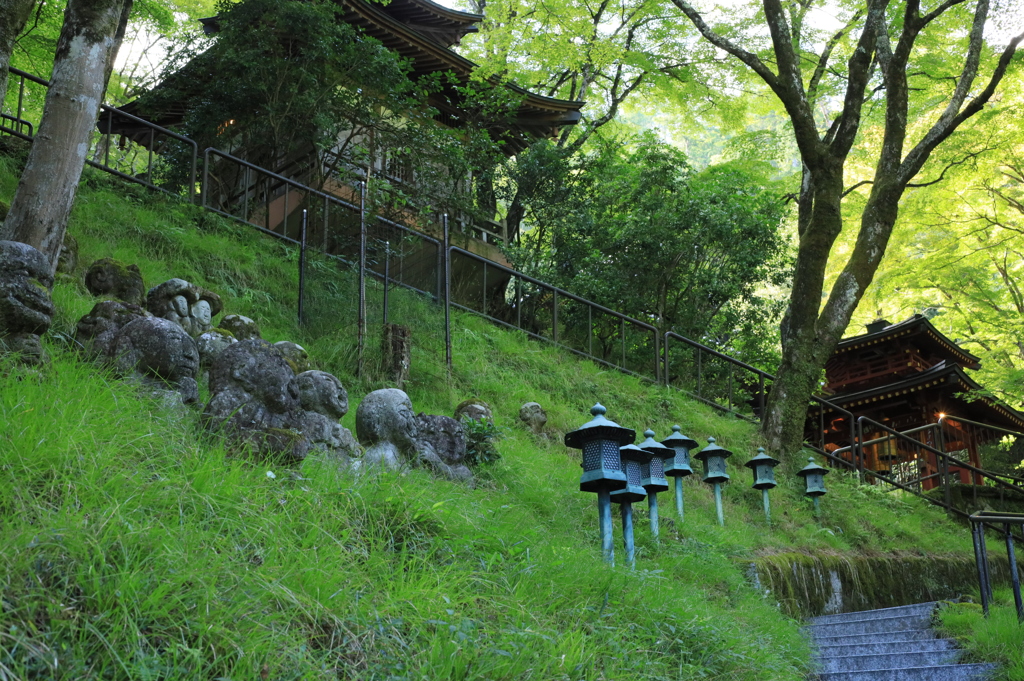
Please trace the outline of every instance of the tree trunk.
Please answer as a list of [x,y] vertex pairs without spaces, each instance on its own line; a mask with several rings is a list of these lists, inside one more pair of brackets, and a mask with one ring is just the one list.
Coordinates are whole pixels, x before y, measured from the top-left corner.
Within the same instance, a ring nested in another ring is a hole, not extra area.
[[10,65],[10,60],[17,37],[24,28],[37,0],[0,0],[0,105],[2,105],[7,86],[8,76],[8,69]]
[[126,26],[132,0],[69,0],[55,56],[53,73],[45,104],[44,113],[0,238],[25,243],[42,252],[55,270],[72,205],[88,151],[90,137],[96,122],[114,59]]

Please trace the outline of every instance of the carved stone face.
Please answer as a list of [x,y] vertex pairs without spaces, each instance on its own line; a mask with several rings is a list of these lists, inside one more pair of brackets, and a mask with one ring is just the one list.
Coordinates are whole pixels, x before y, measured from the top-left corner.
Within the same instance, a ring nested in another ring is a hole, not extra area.
[[187,318],[189,315],[189,307],[188,302],[184,296],[177,295],[170,299],[170,310],[180,318]]
[[371,445],[381,442],[390,442],[402,449],[409,449],[413,447],[417,432],[416,418],[409,398],[403,391],[396,389],[383,389],[372,392],[365,397],[357,410],[356,421],[357,434],[362,444]]
[[301,373],[295,379],[302,408],[308,411],[316,412],[338,420],[348,412],[348,398],[347,393],[339,380],[334,376],[328,373],[314,370]]
[[195,324],[208,328],[212,320],[212,309],[210,304],[206,299],[202,299],[195,303],[192,307],[191,313]]

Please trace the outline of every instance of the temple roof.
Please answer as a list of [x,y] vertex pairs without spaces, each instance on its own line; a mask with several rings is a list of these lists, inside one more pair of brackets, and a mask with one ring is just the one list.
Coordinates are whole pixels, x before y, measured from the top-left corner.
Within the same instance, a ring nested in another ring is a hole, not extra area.
[[[345,6],[344,19],[410,62],[412,79],[445,70],[454,73],[461,86],[467,84],[477,65],[447,48],[475,29],[482,16],[449,9],[428,0],[393,0],[386,5],[360,0],[338,0]],[[488,126],[490,133],[509,155],[524,149],[536,139],[554,136],[562,126],[577,124],[583,102],[562,100],[535,94],[513,84],[490,78],[492,84],[506,87],[522,99],[514,115],[502,120],[496,120]],[[449,84],[441,92],[430,95],[428,103],[440,112],[439,121],[450,127],[460,127],[468,114],[462,107],[463,98],[454,85]],[[139,116],[147,95],[120,108],[127,113],[145,118],[163,127],[171,128],[182,122],[188,104],[183,101],[161,106],[159,112],[146,111],[147,116]],[[201,91],[204,71],[213,65],[201,63],[208,52],[186,66],[179,74],[192,68],[185,80],[197,93]],[[101,131],[135,137],[139,131],[128,119],[118,119],[115,114],[112,124],[103,118],[99,124]],[[217,21],[215,17],[203,23],[212,31],[217,31]],[[146,139],[134,140],[145,145]]]
[[916,314],[904,321],[886,326],[880,330],[844,339],[839,342],[831,360],[840,359],[842,354],[872,346],[879,346],[897,339],[910,338],[941,356],[945,356],[949,360],[967,368],[974,369],[980,368],[980,358],[964,350],[934,327],[924,315]]
[[[1024,415],[996,398],[984,394],[982,386],[967,375],[961,366],[954,362],[942,361],[927,370],[911,374],[897,381],[863,390],[835,394],[826,397],[829,402],[859,414],[870,408],[883,406],[885,402],[924,391],[940,392],[942,398],[955,404],[962,417],[1024,432]],[[975,393],[969,398],[964,398],[963,393]]]

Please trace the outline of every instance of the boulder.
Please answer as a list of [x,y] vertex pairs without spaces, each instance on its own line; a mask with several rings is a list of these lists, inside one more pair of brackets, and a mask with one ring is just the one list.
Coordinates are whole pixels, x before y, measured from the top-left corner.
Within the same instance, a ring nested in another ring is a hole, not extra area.
[[8,351],[20,354],[23,361],[29,364],[39,364],[48,360],[47,356],[41,345],[40,336],[49,329],[54,311],[50,293],[53,283],[49,262],[43,254],[27,244],[11,241],[0,241],[0,346]]
[[235,314],[231,314],[224,317],[219,324],[219,328],[230,333],[239,341],[261,338],[261,333],[258,324],[253,320],[247,317]]
[[152,316],[139,305],[113,300],[98,302],[89,313],[81,318],[76,325],[75,340],[89,359],[98,360],[113,356],[114,339],[120,330],[133,321]]
[[547,422],[547,416],[545,411],[537,402],[527,402],[521,406],[519,413],[519,417],[523,422],[527,424],[534,433],[539,434],[544,433],[544,428]]
[[196,340],[200,356],[200,364],[202,368],[207,369],[211,366],[213,361],[219,353],[237,341],[232,335],[220,329],[212,329],[199,335]]
[[219,295],[182,279],[176,278],[164,282],[153,288],[146,294],[146,307],[153,315],[169,320],[181,326],[189,335],[196,337],[212,329],[212,319],[223,310],[223,305]]
[[142,276],[137,264],[126,265],[120,261],[110,258],[103,258],[92,263],[87,270],[85,276],[85,284],[90,293],[95,296],[114,298],[129,303],[141,305],[145,302],[144,297],[145,288]]
[[167,320],[153,317],[143,317],[130,322],[117,331],[112,340],[109,358],[114,368],[121,376],[136,376],[146,385],[159,389],[172,389],[179,393],[184,404],[198,403],[198,387],[196,379],[199,368],[199,354],[195,341],[179,326]]

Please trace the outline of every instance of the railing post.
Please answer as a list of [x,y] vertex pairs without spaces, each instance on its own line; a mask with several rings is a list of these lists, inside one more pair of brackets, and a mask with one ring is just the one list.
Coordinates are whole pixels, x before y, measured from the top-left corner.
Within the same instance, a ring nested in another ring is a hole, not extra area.
[[979,591],[982,601],[984,615],[988,617],[988,605],[985,574],[985,557],[983,553],[983,542],[982,544],[983,530],[980,522],[975,522],[972,518],[971,523],[972,540],[976,559],[976,564],[979,582]]
[[389,321],[389,305],[390,261],[391,254],[390,249],[390,242],[386,240],[385,245],[384,280],[383,303],[383,323],[386,327]]
[[1019,622],[1024,622],[1024,602],[1022,602],[1020,579],[1015,553],[1011,523],[1004,524],[1005,534],[1005,538],[1013,593]]
[[360,183],[360,206],[358,282],[357,359],[357,376],[363,377],[364,365],[364,351],[366,331],[366,296],[365,283],[366,237],[365,205],[366,191],[366,181]]
[[552,341],[556,343],[558,342],[558,294],[557,290],[553,290],[552,305],[553,309],[552,326]]
[[484,316],[487,316],[487,265],[485,261],[483,264],[482,281],[482,312]]
[[758,374],[759,380],[758,405],[759,413],[758,415],[759,419],[763,421],[765,417],[765,387],[764,376],[763,372]]
[[303,209],[302,215],[300,241],[298,293],[298,322],[300,326],[304,324],[304,302],[306,251],[307,245],[307,227],[308,213],[307,209]]
[[666,387],[670,387],[670,339],[669,332],[664,333],[664,340],[663,344],[664,350],[664,383]]
[[450,266],[451,262],[450,253],[450,231],[448,214],[444,214],[443,219],[444,277],[444,298],[445,302],[444,309],[446,364],[450,376],[453,366],[450,310],[451,276]]

